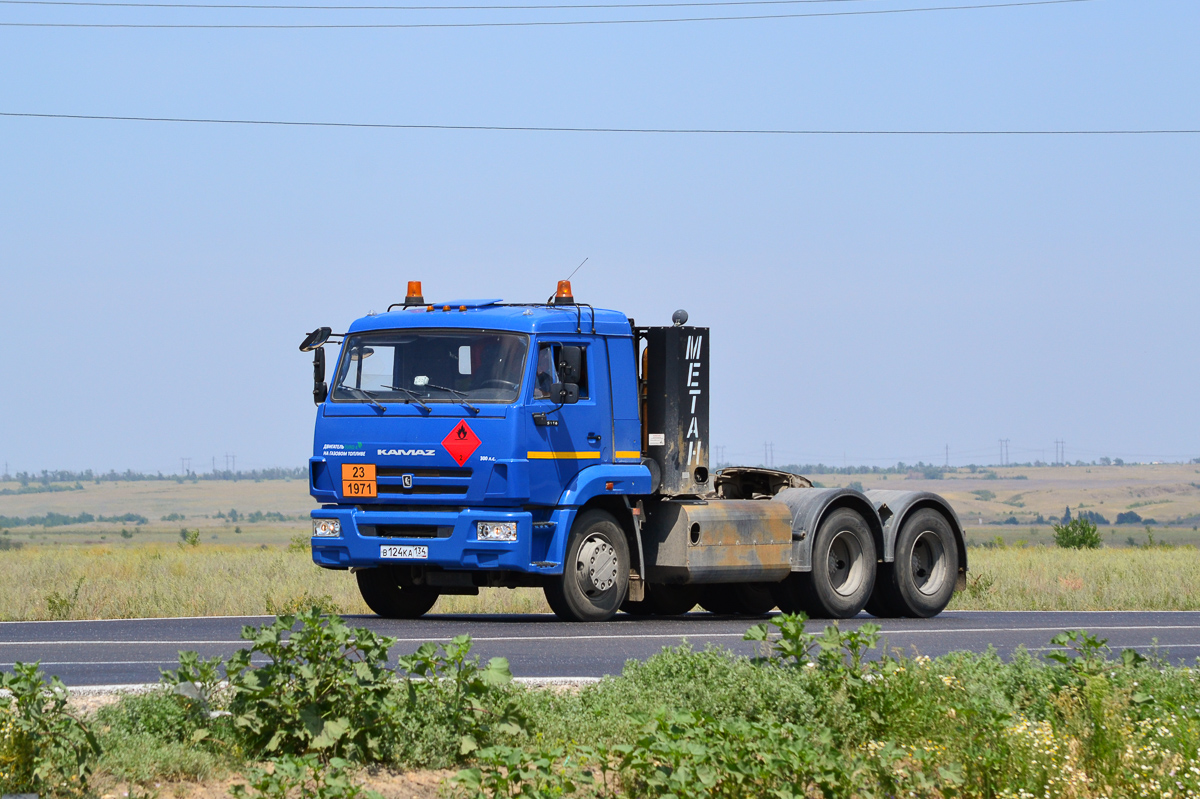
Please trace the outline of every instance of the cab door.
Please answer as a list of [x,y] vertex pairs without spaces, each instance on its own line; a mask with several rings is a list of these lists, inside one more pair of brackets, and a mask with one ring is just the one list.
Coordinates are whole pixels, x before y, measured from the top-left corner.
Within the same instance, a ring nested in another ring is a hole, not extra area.
[[[554,505],[566,487],[581,470],[602,463],[611,463],[613,459],[613,427],[607,355],[603,340],[568,336],[539,338],[531,358],[533,374],[527,392],[527,453],[530,477],[530,499],[533,504]],[[549,386],[559,381],[555,369],[558,347],[577,346],[583,348],[578,403],[560,405],[549,397]]]

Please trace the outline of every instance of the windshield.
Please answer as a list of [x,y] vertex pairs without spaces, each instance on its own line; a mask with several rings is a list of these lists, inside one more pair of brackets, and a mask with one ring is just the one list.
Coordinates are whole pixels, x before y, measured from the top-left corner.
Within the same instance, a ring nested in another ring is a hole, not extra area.
[[512,403],[519,394],[528,342],[526,335],[480,331],[380,331],[349,336],[345,341],[331,398],[335,401],[390,403],[456,403],[470,402]]

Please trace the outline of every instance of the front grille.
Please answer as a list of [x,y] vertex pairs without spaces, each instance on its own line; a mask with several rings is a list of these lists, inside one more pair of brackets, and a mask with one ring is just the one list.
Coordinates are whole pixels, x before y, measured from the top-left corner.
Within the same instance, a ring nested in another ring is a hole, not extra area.
[[400,525],[383,524],[379,525],[358,525],[360,535],[368,537],[403,538],[449,538],[453,531],[453,526],[417,525]]
[[356,508],[362,512],[414,513],[460,513],[465,510],[465,506],[433,505],[410,505],[388,504],[377,504],[375,505],[360,505]]
[[416,468],[397,466],[376,466],[376,473],[378,477],[401,477],[406,474],[410,474],[416,477],[470,478],[474,471],[470,468]]
[[405,488],[401,485],[392,485],[379,483],[377,487],[377,495],[381,496],[388,495],[434,495],[457,494],[466,494],[468,490],[468,485],[455,486],[451,485],[416,485],[411,488]]

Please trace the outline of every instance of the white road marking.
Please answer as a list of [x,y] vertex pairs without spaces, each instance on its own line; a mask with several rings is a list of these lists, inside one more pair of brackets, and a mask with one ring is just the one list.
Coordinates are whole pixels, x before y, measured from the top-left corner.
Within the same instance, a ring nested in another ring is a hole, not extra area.
[[[141,617],[105,619],[37,620],[15,621],[0,621],[0,625],[63,624],[133,622],[157,622],[203,620],[240,619],[273,619],[278,617],[272,615],[250,616],[211,616],[164,617]],[[945,611],[945,619],[960,614],[1015,614],[1038,615],[1062,614],[1075,615],[1098,614],[1165,614],[1200,613],[1200,610],[1172,610],[1168,609],[1152,610],[963,610]],[[451,621],[450,617],[460,618],[466,616],[477,620],[479,616],[508,616],[519,615],[523,618],[538,617],[553,619],[553,614],[431,614],[426,620],[431,621]],[[380,620],[373,617],[360,614],[345,614],[341,618],[348,619]],[[629,621],[625,624],[641,623]]]
[[[515,636],[471,636],[472,642],[539,641],[565,642],[599,640],[650,640],[696,638],[743,638],[744,632],[711,632],[696,629],[675,633]],[[236,645],[249,646],[252,642],[245,640],[214,640],[171,641],[149,640],[61,640],[39,641],[0,641],[0,646],[50,646],[97,645],[120,646],[157,645],[169,646],[188,645]],[[915,628],[899,629],[882,629],[879,635],[993,633],[1062,632],[1064,628],[1060,625],[1041,627]],[[1098,625],[1086,627],[1088,632],[1103,631],[1145,631],[1200,630],[1200,625]],[[396,638],[396,644],[450,641],[453,636],[430,636],[415,638]]]

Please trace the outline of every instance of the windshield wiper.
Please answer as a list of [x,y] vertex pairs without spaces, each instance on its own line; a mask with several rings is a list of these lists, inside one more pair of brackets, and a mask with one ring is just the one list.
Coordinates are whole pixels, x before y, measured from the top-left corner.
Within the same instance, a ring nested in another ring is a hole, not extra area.
[[455,389],[430,383],[426,383],[428,387],[441,390],[450,393],[458,399],[459,403],[474,413],[479,413],[479,409],[467,400],[467,395]]
[[365,390],[355,387],[347,385],[343,383],[337,387],[343,389],[362,395],[372,405],[380,410],[380,412],[386,412],[386,408],[372,397],[371,393]]
[[402,392],[418,404],[426,411],[431,411],[431,408],[414,392],[402,386],[387,386],[388,389]]

